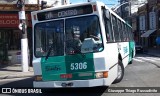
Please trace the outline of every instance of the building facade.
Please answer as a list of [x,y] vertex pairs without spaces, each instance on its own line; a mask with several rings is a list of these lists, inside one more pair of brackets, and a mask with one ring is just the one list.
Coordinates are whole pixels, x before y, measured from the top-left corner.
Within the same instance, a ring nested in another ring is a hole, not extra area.
[[[11,64],[12,63],[21,63],[21,43],[22,33],[20,29],[19,28],[19,20],[18,11],[19,13],[20,9],[18,9],[16,4],[18,0],[1,0],[0,3],[0,63],[4,60],[4,56],[2,56],[7,54],[2,52],[7,51],[8,55],[6,58],[10,57]],[[40,6],[41,0],[25,0],[25,10],[26,18],[27,30],[27,34],[30,56],[32,59],[32,30],[31,13],[33,11],[40,10]],[[69,4],[69,0],[45,0],[43,1],[47,1],[47,6],[51,6],[54,7],[66,4]]]
[[[19,10],[16,6],[16,4],[0,4],[0,40],[1,48],[5,48],[6,46],[6,50],[8,54],[8,55],[12,56],[11,62],[13,63],[17,63],[21,62],[17,55],[21,52],[21,35],[22,35],[21,31],[18,26],[19,26],[19,18],[18,14]],[[26,17],[27,29],[28,41],[31,42],[32,40],[32,32],[31,15],[31,11],[38,10],[38,6],[35,4],[29,5],[31,4],[26,4],[25,8],[26,12],[25,11]],[[29,43],[29,49],[31,49],[32,45],[32,43]],[[5,50],[0,50],[3,51]],[[2,60],[2,57],[1,58]]]
[[137,33],[136,33],[138,37],[138,41],[136,41],[140,44],[141,44],[145,47],[149,46],[148,45],[147,40],[149,40],[145,38],[141,38],[141,35],[145,33],[148,29],[148,6],[149,5],[145,4],[144,5],[138,8],[138,29]]
[[148,3],[138,9],[139,21],[139,41],[144,47],[149,48],[155,48],[157,47],[156,40],[157,37],[160,36],[160,18],[159,20],[160,14],[160,9],[159,4],[160,6],[160,0],[148,0]]

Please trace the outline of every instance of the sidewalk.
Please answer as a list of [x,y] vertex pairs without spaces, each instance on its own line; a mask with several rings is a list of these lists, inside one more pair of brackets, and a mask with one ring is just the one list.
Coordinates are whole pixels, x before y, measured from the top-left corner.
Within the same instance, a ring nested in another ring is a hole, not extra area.
[[148,48],[150,49],[146,49],[148,50],[144,52],[146,54],[158,57],[160,57],[160,48]]
[[11,64],[13,65],[9,64],[0,64],[0,80],[3,79],[19,78],[28,77],[33,77],[34,76],[33,67],[29,67],[29,71],[27,72],[22,72],[21,65],[22,64]]

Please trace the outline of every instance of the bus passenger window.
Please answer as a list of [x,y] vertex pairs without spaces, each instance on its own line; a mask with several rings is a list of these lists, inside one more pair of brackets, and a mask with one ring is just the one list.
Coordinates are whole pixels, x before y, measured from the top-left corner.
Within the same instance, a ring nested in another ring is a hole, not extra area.
[[125,41],[128,41],[129,39],[127,27],[126,23],[125,25]]
[[[108,18],[104,17],[105,29],[107,42],[113,42],[114,41],[113,38],[113,34],[111,25],[111,21],[109,20],[109,16]],[[109,13],[108,15],[110,16]]]
[[121,42],[121,24],[119,19],[117,19],[117,23],[118,29],[117,33],[118,35],[118,41]]
[[125,29],[125,25],[122,21],[122,29],[123,37],[122,41],[124,41],[125,43],[126,39],[126,34]]
[[112,27],[113,25],[114,38],[117,43],[118,40],[118,36],[117,25],[117,21],[116,17],[112,15]]

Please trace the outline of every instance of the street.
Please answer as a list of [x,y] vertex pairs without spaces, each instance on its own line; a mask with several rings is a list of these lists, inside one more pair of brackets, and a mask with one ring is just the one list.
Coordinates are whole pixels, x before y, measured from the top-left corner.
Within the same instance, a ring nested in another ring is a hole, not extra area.
[[[160,93],[135,93],[137,94],[127,93],[120,94],[114,93],[107,93],[107,90],[110,88],[115,87],[159,87],[160,85],[160,58],[158,57],[154,57],[149,55],[141,54],[137,54],[133,61],[133,64],[128,65],[125,69],[125,72],[123,80],[119,83],[115,84],[113,84],[108,88],[109,87],[102,87],[88,88],[84,88],[66,89],[51,89],[47,90],[47,92],[51,92],[55,96],[78,96],[82,95],[87,96],[108,96],[106,95],[113,96],[129,96],[127,95],[134,96],[159,96],[160,94]],[[31,78],[24,78],[10,79],[6,79],[0,80],[0,85],[2,88],[5,87],[19,87],[19,88],[23,87],[23,88],[27,87],[32,88],[33,84],[32,86],[33,77]],[[10,94],[4,95],[3,93],[2,96],[11,96]],[[38,96],[43,94],[34,94],[34,96]],[[21,96],[22,94],[17,94],[16,94]],[[23,95],[27,96],[27,95],[24,94]],[[12,95],[16,95],[14,94],[12,94]]]

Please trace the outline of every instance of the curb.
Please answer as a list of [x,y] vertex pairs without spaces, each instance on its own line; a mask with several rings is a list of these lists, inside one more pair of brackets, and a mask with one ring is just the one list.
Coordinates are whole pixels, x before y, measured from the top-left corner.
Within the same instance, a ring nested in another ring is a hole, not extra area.
[[151,53],[144,52],[144,54],[151,55],[151,56],[160,57],[160,55],[156,55]]
[[33,77],[35,75],[31,74],[27,74],[29,75],[6,75],[0,76],[0,79],[7,79],[18,78],[29,77]]

